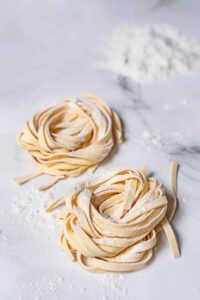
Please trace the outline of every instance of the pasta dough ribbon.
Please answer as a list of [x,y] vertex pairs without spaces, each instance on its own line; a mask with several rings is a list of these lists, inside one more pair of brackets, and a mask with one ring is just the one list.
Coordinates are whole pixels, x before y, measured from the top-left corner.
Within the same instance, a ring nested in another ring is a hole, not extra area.
[[[100,179],[94,179],[89,182],[80,184],[71,189],[67,195],[61,199],[61,202],[56,201],[46,210],[50,211],[62,203],[65,197],[67,211],[66,215],[60,218],[64,223],[64,229],[59,239],[61,247],[70,257],[73,261],[77,260],[84,269],[94,272],[111,271],[122,272],[136,270],[145,266],[152,256],[157,242],[156,235],[162,229],[164,229],[170,244],[174,257],[180,256],[177,242],[171,226],[166,216],[168,202],[163,185],[156,178],[147,177],[143,172],[132,169],[119,169]],[[177,164],[173,161],[171,165],[173,184],[173,193],[176,192],[176,178]],[[175,193],[173,200],[176,201]]]
[[108,156],[115,144],[122,144],[122,129],[120,120],[116,112],[112,111],[106,103],[102,99],[95,95],[87,93],[73,99],[66,99],[51,107],[35,115],[32,120],[28,122],[18,136],[18,142],[21,147],[27,150],[36,165],[36,171],[24,176],[16,178],[17,183],[22,184],[42,174],[48,174],[56,177],[46,184],[40,187],[40,190],[46,190],[60,180],[64,178],[77,176],[87,170],[94,171],[103,160]]

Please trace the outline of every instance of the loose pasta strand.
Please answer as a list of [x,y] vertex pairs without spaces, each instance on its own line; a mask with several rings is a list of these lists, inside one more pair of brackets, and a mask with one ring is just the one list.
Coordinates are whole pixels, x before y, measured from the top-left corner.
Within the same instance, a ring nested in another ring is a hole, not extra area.
[[[66,252],[73,261],[77,260],[80,265],[88,271],[95,272],[109,271],[124,272],[136,270],[145,266],[152,256],[157,242],[156,236],[159,228],[164,230],[170,245],[174,257],[179,257],[180,253],[177,241],[172,228],[166,216],[168,201],[162,184],[154,178],[149,178],[140,171],[129,169],[119,169],[93,181],[88,184],[84,183],[71,189],[66,196],[67,213],[59,218],[63,221],[64,227],[60,241],[61,248]],[[171,162],[170,170],[173,198],[176,202],[177,162]],[[51,209],[55,209],[59,201],[51,205]],[[172,209],[174,215],[176,205],[175,203]]]
[[61,101],[55,105],[44,110],[36,114],[26,125],[20,132],[18,136],[18,142],[21,147],[27,150],[36,165],[37,170],[27,175],[17,177],[15,182],[22,184],[42,174],[46,174],[56,177],[40,187],[39,190],[46,190],[56,184],[59,180],[70,177],[76,177],[86,171],[94,172],[101,162],[108,156],[115,145],[122,143],[122,129],[121,122],[117,113],[112,111],[106,103],[99,97],[93,94],[88,93],[75,98],[71,98]]

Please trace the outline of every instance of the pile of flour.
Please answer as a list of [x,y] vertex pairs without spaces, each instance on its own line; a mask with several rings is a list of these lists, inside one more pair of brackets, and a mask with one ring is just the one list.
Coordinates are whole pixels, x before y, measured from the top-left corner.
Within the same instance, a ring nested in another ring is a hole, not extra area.
[[104,61],[100,64],[100,68],[112,71],[115,75],[128,77],[136,82],[143,83],[149,83],[165,79],[177,75],[187,74],[194,66],[197,61],[200,61],[200,43],[168,25],[161,24],[143,27],[136,27],[125,25],[119,27],[107,41],[103,50],[104,57]]

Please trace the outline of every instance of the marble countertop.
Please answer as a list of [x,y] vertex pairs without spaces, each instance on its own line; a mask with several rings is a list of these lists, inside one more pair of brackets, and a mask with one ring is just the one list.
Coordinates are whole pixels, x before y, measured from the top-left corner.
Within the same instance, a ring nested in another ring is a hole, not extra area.
[[[0,186],[1,192],[0,223],[0,299],[6,300],[29,299],[53,300],[76,299],[133,299],[200,299],[200,243],[199,239],[200,225],[200,202],[199,195],[200,173],[200,144],[199,139],[200,117],[200,66],[196,66],[192,74],[149,85],[141,85],[135,84],[124,78],[114,78],[112,74],[98,69],[97,64],[101,56],[101,48],[106,36],[122,23],[141,25],[153,23],[168,23],[200,40],[200,2],[196,0],[152,0],[147,1],[115,0],[90,0],[12,1],[3,0],[0,4],[0,100],[1,122],[0,138],[1,174]],[[87,91],[91,91],[99,95],[121,114],[125,130],[125,142],[102,164],[105,168],[123,166],[140,167],[146,164],[157,178],[169,188],[168,177],[169,162],[172,158],[180,163],[178,183],[179,206],[173,222],[180,242],[181,258],[176,260],[172,258],[168,244],[164,236],[150,264],[142,270],[123,275],[117,274],[105,274],[97,275],[85,273],[77,264],[73,264],[57,246],[56,239],[59,229],[53,218],[45,215],[43,209],[46,202],[56,197],[80,179],[72,179],[58,184],[55,188],[44,194],[35,190],[41,179],[37,179],[23,186],[17,186],[11,178],[30,170],[32,166],[25,153],[16,145],[15,138],[22,125],[37,111],[60,99]]]

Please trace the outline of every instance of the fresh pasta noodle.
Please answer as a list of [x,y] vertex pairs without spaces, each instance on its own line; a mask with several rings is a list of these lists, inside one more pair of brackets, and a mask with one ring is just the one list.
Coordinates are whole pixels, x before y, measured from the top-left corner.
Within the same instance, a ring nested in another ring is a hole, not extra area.
[[26,149],[35,163],[36,167],[35,171],[27,175],[16,178],[17,183],[22,184],[42,174],[47,174],[55,177],[40,188],[41,191],[47,189],[61,179],[69,177],[75,177],[87,170],[94,171],[103,160],[108,156],[115,144],[122,144],[122,129],[120,120],[116,112],[111,110],[107,104],[99,97],[93,94],[88,93],[73,99],[67,99],[43,111],[36,114],[31,121],[27,122],[25,126],[20,132],[18,136],[18,142],[21,147]]
[[[63,197],[53,202],[46,210],[51,211],[65,202],[67,209],[66,215],[60,216],[60,218],[64,223],[64,229],[60,236],[59,240],[61,248],[66,252],[73,261],[77,260],[84,269],[94,272],[111,271],[123,272],[136,270],[144,266],[151,258],[153,254],[153,250],[157,242],[157,234],[160,230],[164,229],[170,244],[174,257],[180,257],[177,241],[169,221],[174,217],[175,209],[173,208],[172,213],[169,220],[166,215],[168,202],[164,188],[160,182],[154,178],[145,176],[146,168],[142,171],[131,169],[121,169],[114,171],[100,179],[96,179],[89,182],[84,182],[74,187]],[[173,161],[171,164],[171,169],[174,206],[176,208],[176,180],[177,164]]]

